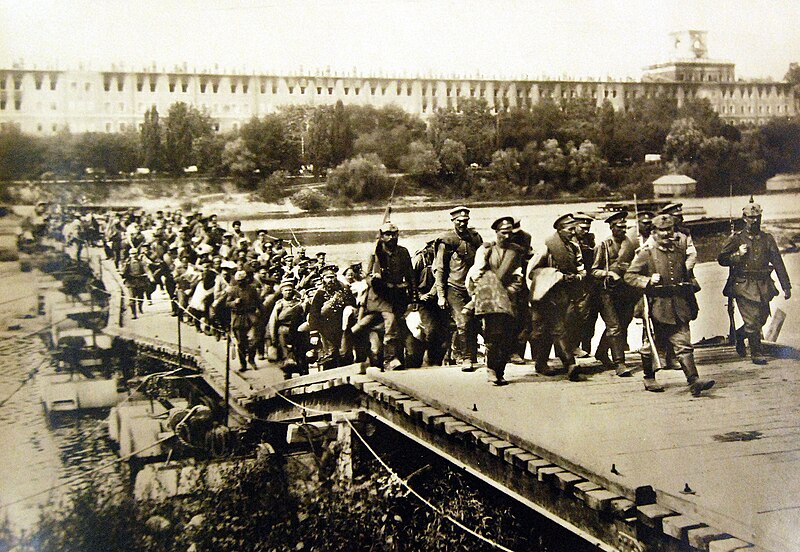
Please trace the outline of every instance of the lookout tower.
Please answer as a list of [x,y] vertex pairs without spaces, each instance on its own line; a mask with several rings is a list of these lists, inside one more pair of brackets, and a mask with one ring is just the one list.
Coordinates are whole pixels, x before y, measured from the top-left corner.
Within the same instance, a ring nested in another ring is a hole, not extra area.
[[670,33],[668,47],[668,61],[646,67],[643,74],[643,81],[648,82],[735,82],[735,63],[727,61],[709,59],[708,52],[707,31],[699,30],[685,30]]

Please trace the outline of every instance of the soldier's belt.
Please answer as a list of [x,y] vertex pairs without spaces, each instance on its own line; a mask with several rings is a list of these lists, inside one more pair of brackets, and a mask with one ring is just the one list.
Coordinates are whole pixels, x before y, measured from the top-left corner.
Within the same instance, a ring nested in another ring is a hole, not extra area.
[[771,266],[769,269],[761,270],[745,270],[737,271],[735,274],[736,277],[748,279],[769,279],[773,270]]
[[667,297],[690,294],[693,293],[693,285],[689,282],[683,282],[675,284],[653,285],[648,286],[645,290],[645,292],[648,296],[655,297]]

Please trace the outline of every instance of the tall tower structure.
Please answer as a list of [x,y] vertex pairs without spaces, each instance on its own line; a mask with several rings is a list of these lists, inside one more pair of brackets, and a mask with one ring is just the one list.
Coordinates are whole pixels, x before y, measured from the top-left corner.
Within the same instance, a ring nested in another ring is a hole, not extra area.
[[669,58],[667,62],[649,66],[644,69],[642,80],[646,82],[713,82],[726,83],[735,82],[735,63],[728,61],[711,59],[708,55],[707,31],[697,30],[684,30],[670,33],[668,46]]

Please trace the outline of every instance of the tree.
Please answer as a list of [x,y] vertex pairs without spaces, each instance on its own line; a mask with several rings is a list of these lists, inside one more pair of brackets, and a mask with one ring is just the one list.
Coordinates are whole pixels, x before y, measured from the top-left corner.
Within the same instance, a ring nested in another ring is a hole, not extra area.
[[433,143],[435,147],[441,148],[445,141],[449,139],[462,143],[465,148],[465,160],[467,164],[476,163],[484,166],[489,163],[496,144],[496,121],[485,99],[468,99],[460,100],[458,107],[458,111],[453,107],[437,109],[430,123],[430,131]]
[[357,156],[344,162],[329,172],[325,189],[333,196],[343,201],[367,201],[381,199],[389,196],[392,186],[392,182],[384,166],[376,155],[368,154],[364,156]]
[[196,154],[198,153],[194,146],[196,141],[213,135],[213,123],[210,116],[194,107],[181,102],[176,102],[170,107],[165,126],[165,142],[164,153],[165,169],[174,174],[182,174],[184,168],[193,165],[198,165],[200,160]]
[[447,178],[455,179],[464,175],[466,168],[466,148],[463,143],[450,139],[445,139],[443,144],[439,153],[439,161],[442,175]]
[[377,154],[389,169],[402,169],[402,159],[408,152],[409,145],[413,142],[423,140],[425,136],[425,124],[419,117],[409,114],[394,104],[380,109],[376,109],[370,106],[364,107],[350,106],[352,126],[357,137],[354,146],[354,151],[359,154],[372,153]]
[[497,151],[492,155],[492,160],[489,168],[492,175],[496,181],[503,183],[518,185],[520,181],[520,161],[519,163],[520,153],[515,149],[511,148]]
[[791,62],[788,70],[783,79],[793,85],[794,98],[800,98],[800,65],[796,62]]
[[331,121],[331,165],[337,165],[350,157],[353,152],[353,143],[355,139],[350,123],[349,115],[340,99],[335,104]]
[[431,144],[420,141],[414,141],[408,147],[408,154],[403,157],[401,163],[402,168],[413,178],[417,180],[420,184],[427,185],[432,183],[434,179],[441,169],[441,165]]
[[81,174],[87,168],[101,169],[110,175],[133,172],[137,168],[138,148],[137,137],[135,133],[86,133],[79,136],[74,149],[73,164]]
[[567,164],[567,160],[556,139],[549,139],[544,142],[538,156],[538,166],[542,174],[542,179],[556,185],[557,187],[563,184],[566,176]]
[[43,158],[41,148],[35,139],[23,133],[13,125],[0,130],[0,181],[13,180],[38,176]]
[[225,166],[227,167],[231,174],[248,179],[252,179],[257,166],[255,160],[254,154],[248,149],[244,139],[240,137],[226,143],[222,155],[222,160]]
[[223,159],[231,172],[239,176],[245,177],[251,184],[260,178],[265,178],[277,170],[283,169],[292,172],[299,169],[300,153],[295,142],[291,139],[286,130],[283,120],[276,114],[271,114],[261,118],[254,117],[241,127],[238,138],[226,144]]
[[323,174],[326,169],[332,166],[332,157],[333,153],[332,142],[332,129],[333,109],[329,106],[320,106],[313,113],[309,122],[308,141],[306,148],[306,154],[307,158],[314,167],[314,172],[317,176]]
[[577,149],[573,147],[569,148],[568,162],[569,184],[571,190],[578,190],[587,186],[601,181],[603,171],[607,165],[606,161],[600,156],[598,149],[591,141],[584,140]]
[[757,131],[760,152],[760,156],[765,160],[764,176],[768,178],[778,173],[800,171],[800,122],[778,119],[773,119],[763,126]]
[[693,118],[684,118],[675,120],[665,141],[663,153],[666,159],[674,161],[679,163],[684,162],[690,162],[697,158],[701,146],[706,136]]
[[146,111],[143,125],[141,131],[142,164],[146,167],[152,170],[161,170],[163,157],[161,130],[157,108],[154,104],[150,110]]

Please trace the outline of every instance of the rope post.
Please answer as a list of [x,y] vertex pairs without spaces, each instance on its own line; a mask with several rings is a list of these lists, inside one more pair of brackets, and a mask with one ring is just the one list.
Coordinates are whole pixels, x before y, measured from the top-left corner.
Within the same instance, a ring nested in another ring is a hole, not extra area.
[[182,350],[181,327],[181,314],[180,311],[176,317],[177,323],[177,342],[179,355],[178,360],[178,370],[182,369]]
[[229,330],[226,334],[226,360],[225,383],[225,414],[224,425],[228,425],[230,405],[229,402],[230,380],[230,357],[231,335]]
[[124,287],[120,286],[120,298],[119,321],[119,326],[121,329],[124,325],[125,300]]

